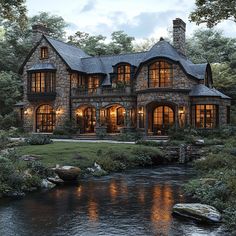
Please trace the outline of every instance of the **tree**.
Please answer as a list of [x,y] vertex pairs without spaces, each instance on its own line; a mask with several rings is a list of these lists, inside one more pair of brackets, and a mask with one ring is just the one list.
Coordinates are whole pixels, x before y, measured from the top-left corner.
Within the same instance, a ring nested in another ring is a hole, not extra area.
[[196,0],[195,4],[197,8],[190,14],[190,20],[197,23],[198,25],[202,23],[206,23],[209,28],[210,28],[214,26],[223,20],[231,20],[236,23],[236,4],[235,0]]
[[31,18],[29,18],[29,25],[31,28],[34,24],[39,22],[45,25],[46,25],[49,30],[48,35],[54,38],[62,40],[64,39],[66,34],[65,29],[68,25],[61,16],[51,14],[47,12],[40,12],[39,14],[34,16]]
[[20,88],[21,86],[19,77],[15,74],[11,72],[1,72],[0,75],[0,115],[4,116],[5,115],[13,111],[14,104],[21,98]]
[[154,38],[146,38],[140,42],[134,44],[134,51],[137,52],[141,52],[150,50],[150,49],[154,44],[158,42],[158,39]]
[[129,36],[123,31],[116,31],[112,33],[111,36],[112,41],[111,42],[108,46],[109,52],[110,50],[109,54],[116,54],[127,53],[134,52],[134,49],[132,43],[135,39],[134,37]]
[[187,45],[186,43],[187,51],[187,55],[193,62],[198,63],[202,63],[207,62],[214,63],[229,62],[231,57],[236,51],[236,40],[234,39],[223,36],[222,32],[220,31],[215,30],[211,29],[206,29],[208,30],[199,30],[195,31],[192,37],[188,39],[187,40]]
[[25,26],[26,18],[27,20],[26,13],[27,10],[25,4],[25,0],[0,0],[0,17],[7,20],[11,22],[18,22],[21,27]]
[[87,33],[79,31],[73,35],[68,37],[68,43],[75,45],[83,50],[90,55],[94,56],[98,55],[117,54],[132,52],[135,51],[133,47],[132,42],[134,38],[129,36],[122,31],[116,31],[111,34],[111,42],[107,44],[106,42],[105,44],[106,37],[102,35],[100,35],[92,36]]
[[107,46],[104,41],[105,41],[106,37],[101,35],[93,36],[91,36],[87,33],[79,31],[78,31],[73,35],[68,37],[68,43],[72,44],[80,48],[90,55],[94,56],[99,55],[103,55],[107,54]]

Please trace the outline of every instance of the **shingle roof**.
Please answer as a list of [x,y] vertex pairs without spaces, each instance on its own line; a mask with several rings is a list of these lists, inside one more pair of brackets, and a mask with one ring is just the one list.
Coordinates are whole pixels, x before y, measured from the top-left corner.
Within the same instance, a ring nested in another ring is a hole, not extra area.
[[51,38],[47,36],[44,36],[59,54],[72,70],[80,71],[84,72],[83,65],[81,62],[81,58],[88,57],[90,56],[84,52],[84,51],[77,47]]
[[207,64],[194,64],[181,54],[179,54],[175,48],[170,44],[166,41],[162,40],[156,43],[149,51],[137,53],[132,53],[116,55],[102,56],[96,57],[92,57],[87,54],[82,50],[76,47],[57,40],[51,38],[47,36],[44,36],[54,48],[72,70],[79,71],[87,73],[99,73],[108,74],[113,72],[113,66],[119,63],[124,62],[128,63],[134,66],[138,67],[145,63],[153,58],[161,57],[167,58],[176,62],[180,63],[188,75],[201,80],[204,79],[206,70]]
[[44,70],[56,70],[56,67],[51,63],[37,63],[39,64],[35,64],[29,69],[27,70],[29,71]]
[[191,97],[219,97],[225,99],[229,99],[231,98],[226,95],[222,93],[214,88],[210,88],[202,84],[198,84],[197,86],[196,84],[190,92],[189,95]]

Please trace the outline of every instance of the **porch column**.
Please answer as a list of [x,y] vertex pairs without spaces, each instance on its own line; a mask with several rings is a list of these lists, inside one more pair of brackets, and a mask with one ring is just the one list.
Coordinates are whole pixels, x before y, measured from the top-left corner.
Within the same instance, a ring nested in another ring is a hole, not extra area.
[[125,127],[130,128],[131,126],[131,118],[130,113],[131,115],[130,108],[128,108],[126,109],[125,118]]
[[148,133],[148,109],[145,105],[144,109],[145,119],[145,134],[147,137]]
[[97,106],[96,111],[96,127],[95,125],[96,129],[98,127],[100,127],[100,110]]

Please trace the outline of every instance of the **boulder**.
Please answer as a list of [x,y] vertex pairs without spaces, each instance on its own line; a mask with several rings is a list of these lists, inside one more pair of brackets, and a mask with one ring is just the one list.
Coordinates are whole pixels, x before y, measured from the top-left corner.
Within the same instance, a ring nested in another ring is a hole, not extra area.
[[46,179],[43,179],[41,183],[41,188],[47,189],[51,189],[55,187],[56,185],[52,183]]
[[204,145],[204,143],[205,143],[203,139],[197,139],[195,142],[196,145]]
[[59,177],[61,179],[64,181],[76,181],[78,176],[81,174],[81,169],[77,167],[71,166],[64,166],[62,167],[57,168],[56,167],[55,172]]
[[64,182],[61,178],[58,177],[60,176],[55,176],[57,177],[48,177],[47,180],[52,183],[57,185],[61,185],[65,183]]
[[188,203],[184,204],[178,204],[174,205],[173,209],[173,213],[177,214],[178,215],[196,220],[202,222],[215,223],[219,223],[221,220],[221,215],[217,209],[209,205],[197,203]]

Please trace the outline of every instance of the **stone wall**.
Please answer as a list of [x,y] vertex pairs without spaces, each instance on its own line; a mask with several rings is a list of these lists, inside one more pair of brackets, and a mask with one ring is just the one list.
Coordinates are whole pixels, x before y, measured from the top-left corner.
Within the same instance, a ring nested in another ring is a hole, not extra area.
[[230,106],[231,102],[229,99],[223,99],[215,97],[194,97],[196,98],[191,98],[191,101],[192,105],[197,104],[208,104],[217,105],[218,107],[219,122],[219,126],[222,126],[227,124],[227,106]]
[[[33,53],[28,60],[24,68],[23,73],[24,101],[26,103],[25,108],[26,113],[27,113],[24,117],[24,126],[25,130],[30,131],[36,131],[35,122],[36,116],[35,114],[36,110],[39,106],[44,104],[48,104],[52,106],[56,113],[56,128],[57,128],[63,125],[65,119],[69,119],[69,99],[70,81],[69,72],[67,71],[67,67],[60,57],[55,51],[48,43],[44,38],[40,44]],[[39,63],[52,63],[56,68],[56,100],[49,102],[29,102],[27,98],[27,70],[31,68],[35,64]],[[40,47],[48,47],[48,55],[49,55],[48,59],[40,59]]]
[[[170,88],[177,89],[192,89],[193,86],[199,83],[197,82],[199,81],[192,79],[191,79],[188,77],[180,66],[179,64],[173,64],[173,86]],[[140,70],[135,82],[135,90],[138,91],[149,89],[148,86],[148,65],[143,65],[141,69]]]

